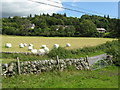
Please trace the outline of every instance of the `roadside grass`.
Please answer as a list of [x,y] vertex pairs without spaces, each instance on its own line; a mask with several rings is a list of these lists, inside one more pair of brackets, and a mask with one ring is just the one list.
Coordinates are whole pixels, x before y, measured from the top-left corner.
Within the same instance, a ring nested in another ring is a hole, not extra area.
[[113,66],[108,66],[104,68],[98,70],[90,71],[82,71],[72,70],[58,71],[44,73],[38,74],[34,75],[36,74],[21,75],[13,77],[7,78],[3,78],[2,80],[2,84],[3,88],[118,88],[118,67],[111,65]]
[[[35,49],[40,49],[40,46],[44,44],[48,46],[49,49],[50,47],[50,51],[52,49],[53,45],[57,43],[58,44],[62,47],[65,47],[66,43],[70,43],[71,45],[71,47],[66,47],[66,49],[76,49],[90,46],[94,46],[105,43],[105,42],[115,40],[117,39],[107,38],[95,38],[79,37],[43,37],[27,36],[10,36],[2,35],[2,51],[6,51],[15,52],[13,51],[20,52],[30,52],[27,49],[27,47],[21,48],[19,48],[19,44],[21,43],[25,43],[29,44],[31,43],[33,44]],[[5,48],[5,44],[7,43],[11,43],[12,44],[12,48]]]

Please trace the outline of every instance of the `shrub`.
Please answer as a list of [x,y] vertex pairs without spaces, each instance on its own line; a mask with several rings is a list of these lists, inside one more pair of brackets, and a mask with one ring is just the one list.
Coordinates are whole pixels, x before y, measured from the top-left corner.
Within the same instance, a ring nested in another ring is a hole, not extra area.
[[113,55],[113,62],[116,66],[120,66],[120,38],[117,42],[113,42],[113,46],[112,44],[111,47],[107,48],[106,53],[112,55]]
[[51,58],[55,59],[58,54],[59,58],[68,58],[69,56],[70,53],[71,55],[70,51],[65,49],[66,48],[60,47],[58,48],[54,48],[49,52],[48,56]]

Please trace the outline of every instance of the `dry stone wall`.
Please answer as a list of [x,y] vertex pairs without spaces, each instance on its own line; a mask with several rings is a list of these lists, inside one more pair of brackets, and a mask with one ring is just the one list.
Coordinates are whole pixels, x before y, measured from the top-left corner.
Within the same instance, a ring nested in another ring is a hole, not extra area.
[[90,70],[89,62],[88,62],[87,58],[73,59],[58,59],[58,58],[55,60],[50,59],[52,60],[43,60],[29,61],[19,62],[19,58],[16,62],[12,62],[7,64],[2,64],[2,75],[6,77],[7,76],[11,76],[19,74],[28,74],[32,73],[30,74],[36,73],[34,74],[39,73],[40,73],[44,72],[57,70],[58,72],[58,70],[62,71],[70,67],[75,68],[78,70]]

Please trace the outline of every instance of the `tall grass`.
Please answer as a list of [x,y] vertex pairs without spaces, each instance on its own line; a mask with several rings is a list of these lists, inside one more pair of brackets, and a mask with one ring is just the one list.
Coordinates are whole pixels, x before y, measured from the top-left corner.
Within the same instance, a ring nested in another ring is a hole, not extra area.
[[21,75],[9,78],[5,78],[2,80],[2,84],[3,88],[118,88],[118,67],[113,66],[109,66],[98,70],[92,71],[86,71],[68,70],[61,72],[62,71],[57,71],[44,73],[33,75],[30,74],[26,75]]

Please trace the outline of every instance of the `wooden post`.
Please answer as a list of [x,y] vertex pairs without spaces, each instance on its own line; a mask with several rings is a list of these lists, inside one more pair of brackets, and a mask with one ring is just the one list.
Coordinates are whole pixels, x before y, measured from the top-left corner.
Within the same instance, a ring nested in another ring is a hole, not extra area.
[[91,70],[90,65],[88,59],[88,54],[86,57],[86,61],[88,64],[89,69],[87,70]]
[[57,60],[59,60],[58,54],[57,56]]
[[88,54],[86,57],[86,62],[88,63],[88,67],[89,65],[90,67],[88,59]]
[[20,66],[19,57],[17,57],[17,62],[18,70],[18,74],[21,74]]
[[56,61],[57,59],[57,64],[59,64],[59,58],[57,54]]
[[56,57],[57,61],[58,68],[60,71],[59,62],[59,58],[57,54],[57,59]]

